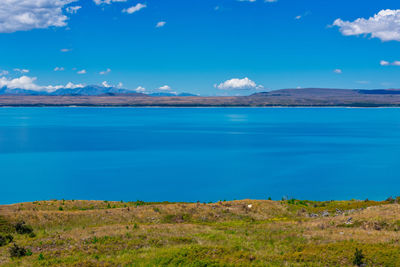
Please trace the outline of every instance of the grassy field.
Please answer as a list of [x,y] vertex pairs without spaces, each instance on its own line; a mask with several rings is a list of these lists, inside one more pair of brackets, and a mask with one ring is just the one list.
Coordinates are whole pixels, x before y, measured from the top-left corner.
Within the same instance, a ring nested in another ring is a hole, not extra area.
[[[381,202],[367,201],[332,201],[322,202],[291,200],[280,201],[258,200],[225,201],[216,203],[169,203],[119,202],[97,201],[51,200],[0,206],[0,266],[7,266],[354,266],[355,258],[369,266],[400,266],[400,205],[394,199]],[[362,250],[356,258],[356,249]],[[10,251],[15,252],[12,258]]]

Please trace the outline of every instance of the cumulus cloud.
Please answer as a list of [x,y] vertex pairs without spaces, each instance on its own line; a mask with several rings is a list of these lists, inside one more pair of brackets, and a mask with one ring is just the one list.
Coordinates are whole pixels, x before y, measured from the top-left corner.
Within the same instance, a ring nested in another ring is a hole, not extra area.
[[132,14],[142,9],[148,7],[146,6],[148,5],[139,3],[137,4],[136,5],[126,9],[123,9],[122,12],[125,13]]
[[96,5],[107,4],[111,4],[115,2],[127,2],[127,0],[93,0]]
[[63,27],[67,25],[68,17],[63,14],[63,7],[78,0],[0,0],[0,33],[10,33],[18,31],[25,31],[33,29],[42,29],[52,27]]
[[79,71],[78,70],[77,74],[85,74],[88,72],[84,69]]
[[337,74],[341,74],[344,72],[340,69],[335,69],[333,72]]
[[6,87],[10,89],[21,89],[37,91],[45,91],[50,92],[63,88],[67,88],[72,89],[84,87],[84,85],[82,84],[75,84],[70,82],[66,85],[60,85],[52,86],[54,85],[41,86],[36,84],[37,77],[34,77],[22,76],[18,78],[11,79],[4,77],[0,78],[0,88]]
[[82,8],[81,6],[70,6],[72,7],[67,7],[66,10],[66,12],[71,14],[75,14],[79,11],[78,10]]
[[[83,84],[75,84],[71,82],[68,83],[68,84],[60,88],[74,89],[77,88],[82,88],[86,86]],[[61,86],[57,86],[55,87],[59,87]]]
[[166,23],[165,21],[161,21],[156,24],[156,28],[164,27]]
[[262,89],[263,87],[262,85],[258,85],[253,81],[246,77],[242,79],[234,78],[218,84],[213,85],[218,89],[223,90],[243,90],[258,89]]
[[111,72],[111,69],[107,68],[108,69],[100,72],[98,73],[101,75],[105,75]]
[[144,93],[146,90],[147,89],[141,86],[139,86],[135,89],[134,90],[139,93]]
[[381,66],[400,66],[400,61],[396,61],[390,62],[383,60],[381,60],[380,63]]
[[123,87],[123,83],[121,82],[119,82],[117,86],[118,88],[122,88]]
[[54,70],[54,71],[58,72],[56,71],[64,71],[65,70],[64,67],[55,67]]
[[60,50],[60,51],[64,53],[69,52],[72,50],[70,49],[65,48]]
[[166,85],[159,87],[158,90],[167,91],[168,91],[172,90],[170,86]]
[[339,18],[334,21],[333,26],[338,26],[341,33],[346,36],[359,35],[369,35],[373,38],[378,38],[383,41],[400,41],[400,9],[396,10],[386,9],[387,10],[382,10],[377,14],[367,19],[363,18],[359,18],[352,22],[348,21],[344,21]]

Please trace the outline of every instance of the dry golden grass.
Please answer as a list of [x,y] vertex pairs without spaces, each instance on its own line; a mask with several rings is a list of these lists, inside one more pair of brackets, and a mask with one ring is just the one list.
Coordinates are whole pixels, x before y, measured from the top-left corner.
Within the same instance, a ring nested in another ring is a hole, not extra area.
[[[340,201],[328,202],[247,200],[212,203],[163,203],[51,200],[0,206],[0,225],[12,225],[22,220],[32,226],[36,235],[35,237],[13,233],[15,243],[31,251],[32,255],[19,258],[10,258],[8,251],[11,244],[0,247],[0,265],[5,266],[180,266],[352,266],[355,248],[362,248],[367,266],[400,266],[400,205],[386,202],[360,201]],[[330,212],[322,217],[324,211]]]

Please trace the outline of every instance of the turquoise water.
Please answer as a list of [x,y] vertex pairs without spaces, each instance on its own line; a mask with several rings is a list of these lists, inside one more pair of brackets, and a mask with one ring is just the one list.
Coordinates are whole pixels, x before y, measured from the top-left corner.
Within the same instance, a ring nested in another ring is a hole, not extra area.
[[211,201],[249,198],[264,199],[268,198],[279,199],[285,196],[303,199],[321,200],[358,198],[381,199],[400,193],[400,109],[295,108],[82,108],[0,108],[0,150],[1,204],[48,199],[75,199],[169,201]]

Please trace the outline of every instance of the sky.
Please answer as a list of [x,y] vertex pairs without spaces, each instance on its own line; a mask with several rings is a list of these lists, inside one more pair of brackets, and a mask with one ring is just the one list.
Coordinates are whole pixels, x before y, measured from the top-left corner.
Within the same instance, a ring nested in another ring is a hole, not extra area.
[[87,85],[114,86],[147,93],[154,92],[187,92],[203,95],[241,95],[255,92],[287,88],[346,88],[351,89],[400,88],[400,6],[398,0],[334,0],[168,0],[0,0],[0,87],[53,91],[61,87],[74,88]]

